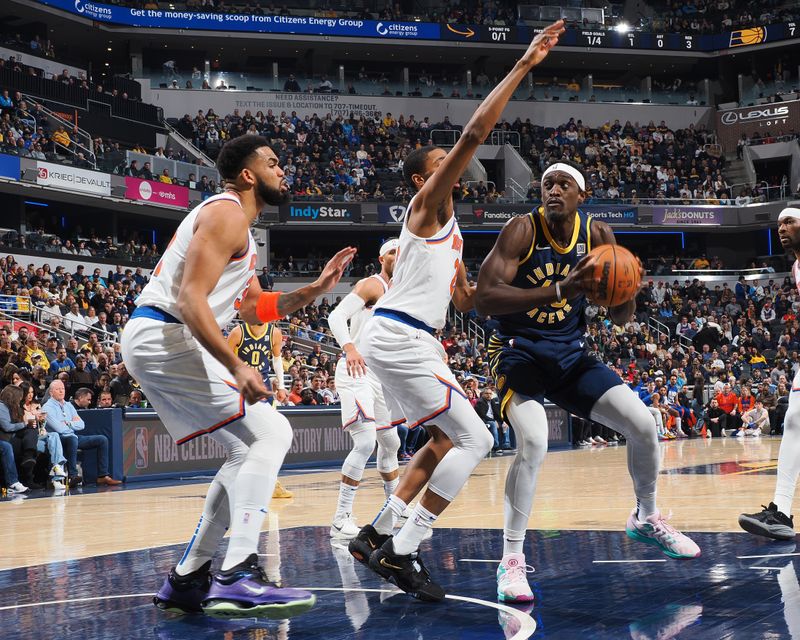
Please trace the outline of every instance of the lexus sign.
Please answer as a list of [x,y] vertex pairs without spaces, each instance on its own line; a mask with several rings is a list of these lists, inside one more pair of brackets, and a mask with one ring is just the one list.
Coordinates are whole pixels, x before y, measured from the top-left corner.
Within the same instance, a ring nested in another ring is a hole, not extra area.
[[757,134],[761,137],[785,135],[800,129],[800,100],[790,102],[758,105],[717,112],[717,132],[720,142],[725,150],[729,152],[735,150],[737,142],[743,134],[749,138]]

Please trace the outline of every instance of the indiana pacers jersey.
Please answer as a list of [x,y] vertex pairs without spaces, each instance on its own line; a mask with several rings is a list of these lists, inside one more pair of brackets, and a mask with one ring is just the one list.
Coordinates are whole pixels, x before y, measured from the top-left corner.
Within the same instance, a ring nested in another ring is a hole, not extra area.
[[[523,289],[554,286],[556,282],[564,280],[580,259],[591,251],[591,217],[581,212],[575,212],[573,232],[568,246],[561,246],[552,237],[545,221],[543,208],[527,215],[532,228],[532,241],[526,256],[521,260],[511,286]],[[557,342],[571,342],[582,338],[585,328],[585,298],[582,294],[577,298],[530,309],[524,312],[498,316],[499,332],[504,335],[526,337],[530,339],[545,339]]]
[[258,331],[248,323],[242,323],[242,337],[235,350],[237,356],[252,368],[260,372],[265,381],[272,372],[271,366],[272,350],[272,336],[275,324],[270,323],[264,326]]
[[[583,337],[585,330],[585,295],[576,298],[498,317],[499,329],[489,340],[488,351],[491,371],[496,380],[503,416],[512,394],[519,393],[543,403],[545,397],[575,415],[588,418],[596,401],[611,388],[622,383],[619,377],[601,362],[586,353]],[[567,246],[561,246],[551,237],[542,209],[528,214],[533,236],[528,252],[520,262],[512,286],[525,289],[554,286],[556,282],[564,280],[580,259],[591,250],[591,217],[578,211],[574,215],[573,231]]]

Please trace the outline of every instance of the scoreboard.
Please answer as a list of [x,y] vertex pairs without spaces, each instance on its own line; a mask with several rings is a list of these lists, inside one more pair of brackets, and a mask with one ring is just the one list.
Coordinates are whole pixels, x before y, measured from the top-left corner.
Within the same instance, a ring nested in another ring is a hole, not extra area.
[[[672,33],[654,33],[637,31],[621,32],[613,30],[568,28],[559,40],[559,46],[572,46],[596,49],[662,50],[669,51],[704,52],[751,46],[771,42],[800,38],[800,24],[792,22],[738,29],[720,34],[703,35]],[[505,43],[528,44],[541,29],[530,27],[514,27],[448,24],[442,26],[442,39],[489,43]]]

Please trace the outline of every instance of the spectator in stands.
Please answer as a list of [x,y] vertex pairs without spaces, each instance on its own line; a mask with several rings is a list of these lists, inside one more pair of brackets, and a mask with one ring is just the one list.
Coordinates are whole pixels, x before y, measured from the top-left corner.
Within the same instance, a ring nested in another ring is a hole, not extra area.
[[745,435],[757,436],[762,434],[766,435],[770,435],[770,427],[769,414],[760,400],[756,400],[753,408],[742,413],[742,419],[743,425],[746,430]]
[[75,362],[67,357],[66,348],[60,347],[57,351],[57,355],[55,359],[50,362],[49,369],[50,374],[54,375],[62,371],[65,371],[69,373],[76,368]]
[[481,392],[480,398],[475,405],[475,409],[478,414],[486,425],[494,440],[493,451],[497,451],[500,447],[500,442],[498,422],[500,417],[500,409],[499,402],[493,395],[492,390],[488,388],[484,388]]
[[12,384],[4,386],[0,393],[0,439],[9,443],[13,451],[13,459],[17,461],[19,468],[19,475],[23,484],[29,488],[42,488],[33,482],[33,475],[37,454],[37,445],[38,435],[37,430],[30,427],[24,422],[23,399],[23,392],[21,388]]
[[52,135],[52,140],[59,145],[67,150],[71,148],[72,144],[69,134],[66,130],[63,125],[59,125],[55,132]]
[[41,453],[48,452],[51,466],[49,476],[54,489],[59,490],[65,489],[66,463],[60,438],[57,434],[47,432],[45,427],[46,415],[36,400],[34,388],[28,382],[23,382],[20,386],[23,399],[23,419],[28,427],[38,432],[37,451]]
[[97,398],[97,408],[113,408],[113,398],[112,393],[108,390],[103,390],[98,393]]
[[19,482],[19,479],[12,445],[8,442],[2,439],[2,434],[0,434],[0,471],[3,475],[0,479],[0,486],[6,487],[9,495],[28,492],[30,488]]
[[150,162],[145,162],[138,176],[140,179],[153,180],[153,176]]
[[159,177],[159,181],[166,184],[173,184],[173,180],[170,176],[169,174],[169,170],[166,168],[164,168],[161,175]]
[[726,421],[725,428],[732,431],[734,436],[745,435],[740,431],[741,425],[741,406],[739,396],[732,391],[731,384],[724,384],[721,392],[716,396],[716,400],[720,409],[726,414]]
[[138,164],[138,161],[134,159],[130,162],[129,166],[125,170],[125,176],[135,177],[135,178],[139,177],[140,171]]
[[84,481],[78,474],[77,463],[77,452],[79,448],[84,451],[84,456],[89,449],[96,449],[98,473],[97,485],[119,485],[121,481],[111,478],[108,474],[108,439],[103,435],[79,435],[76,431],[82,431],[85,426],[84,422],[78,415],[73,405],[65,401],[65,389],[63,383],[55,379],[49,386],[50,399],[44,404],[43,409],[46,414],[46,425],[48,430],[58,433],[61,438],[67,462],[70,486],[76,486]]

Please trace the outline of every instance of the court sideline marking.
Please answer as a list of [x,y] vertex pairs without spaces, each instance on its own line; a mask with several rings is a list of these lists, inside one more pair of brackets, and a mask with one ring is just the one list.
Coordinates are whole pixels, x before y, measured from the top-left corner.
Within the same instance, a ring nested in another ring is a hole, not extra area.
[[[484,606],[510,615],[518,620],[521,628],[507,640],[525,640],[533,635],[536,629],[536,622],[531,616],[510,606],[470,597],[447,594],[446,599]],[[77,603],[106,600],[142,598],[152,598],[154,593],[139,593],[135,594],[127,594],[46,601],[33,603],[10,605],[0,607],[0,611],[30,608],[42,606]],[[397,591],[386,589],[330,587],[316,587],[312,588],[294,587],[310,591],[379,593],[395,594]]]

